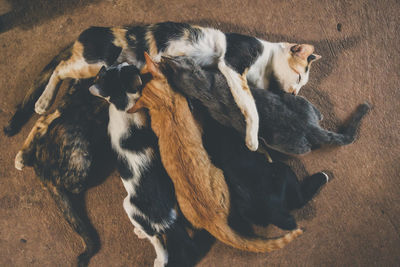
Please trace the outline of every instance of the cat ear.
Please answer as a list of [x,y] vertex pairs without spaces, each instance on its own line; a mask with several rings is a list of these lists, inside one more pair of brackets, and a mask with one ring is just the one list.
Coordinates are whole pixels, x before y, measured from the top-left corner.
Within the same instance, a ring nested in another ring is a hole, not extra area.
[[162,74],[159,69],[158,66],[158,64],[153,61],[150,56],[146,51],[144,54],[144,56],[146,61],[147,71],[151,73],[153,77],[158,77],[162,76]]
[[308,64],[309,63],[311,63],[320,59],[321,58],[323,57],[317,54],[311,54],[311,55],[307,57]]
[[144,101],[143,102],[142,97],[140,97],[136,102],[134,106],[128,110],[127,109],[127,113],[135,113],[144,108],[145,108]]
[[314,46],[307,44],[296,44],[298,45],[293,45],[290,49],[291,52],[293,56],[297,56],[305,60],[314,52]]

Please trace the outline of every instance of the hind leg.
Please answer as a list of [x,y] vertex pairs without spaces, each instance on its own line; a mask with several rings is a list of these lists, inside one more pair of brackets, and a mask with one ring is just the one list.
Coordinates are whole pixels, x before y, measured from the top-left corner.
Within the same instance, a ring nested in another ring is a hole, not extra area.
[[155,235],[150,238],[150,242],[151,242],[155,249],[156,254],[156,258],[154,261],[154,267],[163,267],[167,265],[168,261],[168,253],[166,249],[165,245],[160,235]]
[[258,139],[259,121],[259,116],[256,108],[255,101],[251,93],[247,83],[246,77],[247,71],[242,76],[238,73],[226,65],[223,59],[218,63],[218,68],[225,77],[226,79],[234,99],[239,108],[244,116],[246,124],[246,146],[252,151],[257,151],[259,143]]
[[17,154],[15,158],[15,168],[21,171],[23,167],[24,167],[27,160],[33,149],[34,139],[43,136],[47,131],[48,127],[51,123],[53,121],[61,115],[59,111],[57,110],[54,112],[46,116],[39,118],[32,129],[28,136],[25,140],[23,145],[21,149]]
[[94,77],[105,63],[101,61],[94,63],[90,63],[86,62],[83,56],[83,45],[79,42],[75,42],[75,43],[72,49],[72,56],[68,59],[60,62],[53,72],[46,87],[42,94],[35,104],[35,112],[39,114],[44,114],[52,104],[54,100],[60,85],[63,80],[68,78],[79,79],[89,78]]
[[298,209],[302,207],[310,201],[317,193],[322,186],[327,183],[329,179],[328,175],[322,172],[320,172],[311,176],[305,177],[301,183],[297,181],[295,185],[288,186],[287,197],[286,202],[287,200],[287,205],[289,210]]
[[165,266],[168,262],[168,253],[166,249],[165,245],[160,235],[153,232],[147,231],[144,229],[149,229],[152,227],[146,224],[146,220],[139,216],[135,216],[137,211],[134,205],[130,201],[130,194],[124,199],[123,206],[131,222],[135,226],[134,231],[137,236],[141,239],[146,238],[151,242],[155,250],[156,254],[156,258],[154,262],[154,267],[160,267]]

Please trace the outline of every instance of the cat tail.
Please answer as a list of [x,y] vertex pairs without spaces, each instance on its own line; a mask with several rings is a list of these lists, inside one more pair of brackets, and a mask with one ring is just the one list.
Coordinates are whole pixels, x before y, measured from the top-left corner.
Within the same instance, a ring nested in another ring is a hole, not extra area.
[[215,237],[224,243],[238,249],[247,251],[256,252],[269,252],[283,248],[286,245],[291,242],[303,233],[303,230],[299,229],[296,229],[288,233],[281,237],[271,239],[267,239],[259,237],[251,238],[243,237],[238,234],[231,228],[226,223],[222,225],[215,224],[210,227],[210,229],[205,229],[208,231]]
[[87,218],[80,216],[74,207],[71,197],[73,195],[65,190],[65,189],[54,186],[53,184],[47,183],[46,186],[60,211],[62,212],[65,219],[74,230],[79,234],[82,239],[84,243],[85,249],[83,253],[78,256],[78,266],[87,266],[91,258],[99,251],[100,247],[100,243],[98,234],[90,223]]
[[17,104],[16,110],[12,117],[4,128],[4,133],[8,136],[12,136],[18,133],[22,127],[30,118],[34,112],[34,107],[36,102],[39,98],[43,92],[53,72],[62,60],[69,58],[71,54],[72,44],[62,50],[62,52],[52,59],[50,63],[46,66],[44,68],[36,79],[33,85],[29,89],[21,103]]
[[347,145],[352,143],[356,140],[357,131],[360,125],[362,120],[371,108],[371,106],[366,102],[358,106],[358,107],[350,119],[350,121],[347,126],[342,128],[338,133],[327,131],[324,132],[325,138],[324,143],[335,145]]

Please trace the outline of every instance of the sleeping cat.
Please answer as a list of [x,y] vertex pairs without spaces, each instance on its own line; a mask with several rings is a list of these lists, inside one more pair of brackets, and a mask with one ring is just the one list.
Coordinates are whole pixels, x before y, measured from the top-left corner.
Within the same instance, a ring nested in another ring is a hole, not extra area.
[[151,126],[158,139],[159,149],[162,162],[174,185],[176,197],[182,212],[191,224],[196,228],[203,228],[221,241],[236,248],[256,252],[269,252],[283,247],[303,233],[301,229],[297,229],[277,239],[265,239],[257,237],[249,238],[239,234],[228,225],[231,208],[229,191],[222,172],[212,164],[203,146],[201,129],[191,114],[188,104],[185,98],[171,89],[165,77],[160,71],[155,63],[151,60],[149,55],[145,53],[146,65],[143,71],[144,74],[151,74],[153,78],[146,84],[139,99],[128,112],[136,112],[143,108],[148,108],[151,119]]
[[60,83],[67,78],[86,78],[95,76],[103,65],[109,66],[116,62],[127,62],[141,68],[144,63],[143,52],[147,52],[152,56],[159,59],[161,55],[179,56],[184,55],[192,57],[197,63],[203,66],[217,66],[226,79],[234,100],[245,118],[246,126],[246,144],[250,150],[256,150],[258,146],[258,135],[259,119],[253,97],[246,83],[241,82],[240,75],[248,68],[247,79],[253,84],[260,88],[267,88],[271,79],[278,81],[286,92],[297,94],[300,89],[308,80],[310,62],[321,57],[312,53],[315,47],[305,44],[300,45],[285,43],[272,43],[252,37],[233,33],[225,34],[218,30],[211,28],[205,28],[182,23],[165,22],[151,25],[117,28],[92,27],[84,31],[74,43],[51,61],[44,69],[19,106],[9,123],[4,129],[7,135],[14,135],[30,117],[34,108],[37,113],[42,114],[47,111],[54,99]]
[[84,244],[85,250],[78,258],[78,266],[87,266],[91,257],[100,250],[100,241],[97,233],[87,217],[84,205],[84,194],[87,188],[101,182],[114,167],[114,157],[111,151],[106,129],[108,116],[106,105],[96,98],[90,95],[88,89],[93,80],[83,80],[76,83],[71,82],[69,92],[62,99],[59,108],[53,113],[44,116],[38,119],[33,128],[15,159],[15,167],[20,171],[25,165],[33,167],[39,179],[48,190],[66,220],[76,233],[80,235]]
[[[337,133],[323,129],[319,124],[322,116],[316,107],[304,98],[282,92],[281,88],[270,88],[270,91],[251,87],[251,91],[255,99],[260,119],[260,126],[259,137],[264,140],[267,146],[282,153],[293,154],[304,154],[323,145],[346,145],[352,143],[355,139],[356,133],[362,119],[370,108],[367,103],[361,104],[342,133]],[[224,125],[236,129],[243,137],[245,134],[245,122],[239,109],[232,103],[233,99],[229,93],[228,85],[219,70],[205,70],[188,57],[177,57],[173,58],[163,57],[162,61],[168,62],[168,64],[162,64],[169,83],[178,91],[182,93],[190,99],[198,102],[207,109],[212,118]],[[243,82],[247,79],[243,76]]]
[[237,231],[244,234],[253,234],[251,224],[263,225],[273,224],[282,229],[292,230],[297,227],[295,219],[288,211],[301,208],[308,202],[328,180],[328,176],[322,172],[306,177],[300,183],[296,175],[289,166],[281,162],[268,163],[263,154],[250,151],[245,147],[241,137],[229,127],[225,127],[211,118],[206,109],[193,100],[192,105],[194,115],[202,121],[204,146],[211,158],[213,164],[224,172],[225,179],[228,184],[233,211],[229,223]]
[[148,238],[154,247],[157,255],[153,266],[165,266],[168,262],[168,266],[191,266],[196,260],[196,248],[185,229],[186,225],[185,220],[176,208],[177,204],[173,185],[161,163],[157,145],[157,138],[147,124],[147,115],[143,112],[132,114],[125,112],[132,107],[132,102],[139,96],[137,90],[142,84],[142,80],[139,76],[139,70],[133,65],[120,64],[116,67],[111,67],[106,71],[103,66],[96,78],[96,84],[90,87],[90,93],[105,99],[110,103],[109,110],[109,119],[108,130],[113,148],[118,157],[118,167],[122,182],[128,194],[123,203],[124,209],[135,228],[135,232],[139,238]]

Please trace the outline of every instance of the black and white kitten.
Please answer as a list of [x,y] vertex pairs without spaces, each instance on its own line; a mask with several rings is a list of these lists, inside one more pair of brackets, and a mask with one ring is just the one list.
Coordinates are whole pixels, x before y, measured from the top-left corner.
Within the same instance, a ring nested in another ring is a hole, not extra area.
[[[293,154],[303,154],[324,145],[346,145],[353,142],[362,119],[366,115],[370,108],[369,104],[365,103],[359,106],[348,124],[341,133],[334,132],[323,129],[319,124],[322,116],[316,107],[303,97],[285,93],[278,88],[270,88],[270,90],[259,89],[251,87],[251,90],[255,100],[260,118],[259,136],[267,146],[282,153]],[[233,101],[232,97],[229,93],[229,88],[222,74],[217,69],[203,69],[191,59],[187,57],[178,57],[172,58],[164,57],[161,62],[168,62],[160,65],[166,69],[163,70],[173,88],[189,98],[197,101],[207,109],[212,118],[224,125],[236,129],[244,137],[246,129],[243,116],[236,105],[232,105]]]
[[190,266],[196,257],[196,249],[185,228],[187,226],[185,220],[177,209],[177,204],[173,185],[162,164],[158,150],[158,139],[148,125],[148,116],[143,112],[132,114],[126,112],[139,96],[137,90],[142,84],[138,69],[134,66],[129,66],[122,64],[115,67],[110,67],[107,71],[103,67],[96,78],[96,84],[90,87],[90,93],[105,99],[110,103],[109,110],[109,119],[108,130],[111,140],[112,147],[118,157],[118,167],[122,182],[128,194],[123,203],[124,208],[131,222],[135,226],[134,230],[139,238],[147,238],[154,246],[157,256],[154,262],[154,266],[183,266]]

